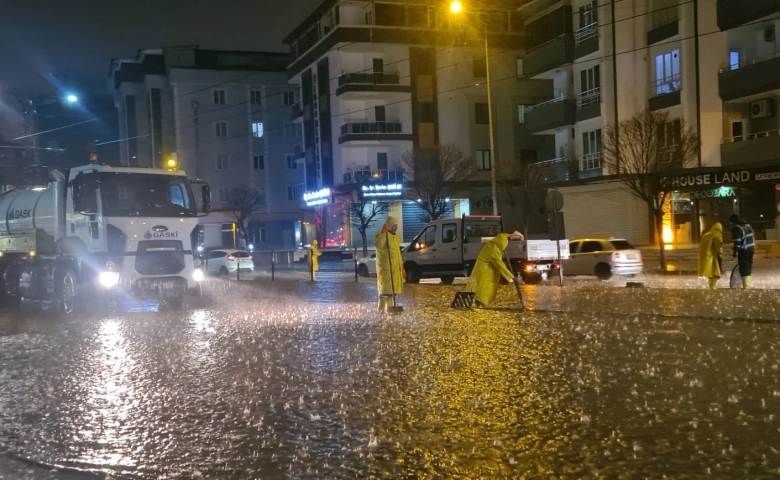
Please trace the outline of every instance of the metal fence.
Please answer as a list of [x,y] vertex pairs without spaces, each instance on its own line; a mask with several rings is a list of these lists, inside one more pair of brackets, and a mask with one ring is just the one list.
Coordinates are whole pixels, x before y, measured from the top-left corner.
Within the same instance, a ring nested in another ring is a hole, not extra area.
[[204,259],[204,267],[211,277],[242,281],[267,281],[288,280],[311,281],[350,282],[358,283],[361,279],[370,281],[372,277],[361,277],[358,273],[358,260],[363,257],[362,249],[349,248],[336,251],[323,250],[323,254],[319,259],[319,271],[313,272],[308,261],[308,250],[288,250],[258,251],[252,252],[254,265],[252,270],[242,268],[223,276],[209,270],[208,259]]

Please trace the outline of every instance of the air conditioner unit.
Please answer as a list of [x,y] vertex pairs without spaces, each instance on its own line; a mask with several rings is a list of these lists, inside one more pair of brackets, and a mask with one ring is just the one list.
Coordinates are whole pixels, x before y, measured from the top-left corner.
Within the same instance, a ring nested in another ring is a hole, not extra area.
[[491,197],[489,197],[484,200],[484,204],[486,208],[492,208],[493,206],[493,201]]
[[763,99],[751,103],[751,118],[756,119],[769,117],[773,115],[771,99]]
[[472,203],[474,208],[476,209],[480,209],[484,208],[484,204],[482,200],[474,200]]

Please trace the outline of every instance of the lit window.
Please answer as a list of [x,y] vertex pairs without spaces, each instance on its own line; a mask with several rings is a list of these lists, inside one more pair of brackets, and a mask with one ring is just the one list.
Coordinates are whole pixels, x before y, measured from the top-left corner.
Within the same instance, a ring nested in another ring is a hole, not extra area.
[[252,124],[252,136],[258,138],[263,137],[263,123],[261,122],[255,122],[253,123]]

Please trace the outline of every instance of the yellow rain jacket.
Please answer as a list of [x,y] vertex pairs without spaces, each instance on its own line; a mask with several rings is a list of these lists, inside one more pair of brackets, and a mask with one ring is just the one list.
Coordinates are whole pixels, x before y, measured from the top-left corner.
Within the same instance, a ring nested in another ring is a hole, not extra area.
[[318,257],[322,255],[322,252],[318,248],[318,244],[317,240],[312,240],[308,257],[308,265],[311,271],[318,272],[319,265],[318,261]]
[[698,275],[706,277],[720,277],[721,271],[719,261],[723,239],[723,231],[721,223],[716,222],[707,233],[704,234],[701,239],[698,252]]
[[376,257],[377,285],[379,295],[389,295],[402,293],[404,280],[403,261],[400,249],[400,241],[397,235],[393,234],[388,231],[394,219],[388,218],[381,232],[376,235],[374,240]]
[[475,299],[484,305],[488,305],[493,301],[500,282],[500,277],[504,277],[507,281],[512,281],[514,276],[504,263],[503,258],[503,252],[507,248],[509,240],[509,235],[504,233],[500,233],[493,239],[485,243],[477,257],[475,264],[467,285],[467,291],[475,292]]

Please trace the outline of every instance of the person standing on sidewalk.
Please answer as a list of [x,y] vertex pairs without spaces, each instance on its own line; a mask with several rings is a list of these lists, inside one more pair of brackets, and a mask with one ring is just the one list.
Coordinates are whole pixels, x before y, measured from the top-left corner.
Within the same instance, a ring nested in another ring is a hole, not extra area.
[[379,298],[378,309],[379,313],[386,313],[395,296],[402,293],[406,274],[404,270],[400,247],[400,241],[397,235],[398,219],[389,215],[381,231],[375,237],[375,245],[377,280],[377,287]]
[[308,261],[311,281],[315,281],[316,277],[316,273],[319,268],[319,262],[318,258],[323,254],[318,248],[318,242],[316,239],[311,241],[308,258]]
[[732,214],[729,219],[732,224],[731,230],[733,241],[733,257],[737,257],[738,263],[739,271],[742,278],[743,288],[748,289],[751,287],[751,280],[752,268],[755,245],[753,228],[747,222],[743,220],[736,214]]
[[723,239],[723,231],[721,222],[715,222],[709,231],[702,236],[699,247],[698,254],[698,275],[708,278],[709,289],[715,289],[717,282],[721,275],[721,251]]

